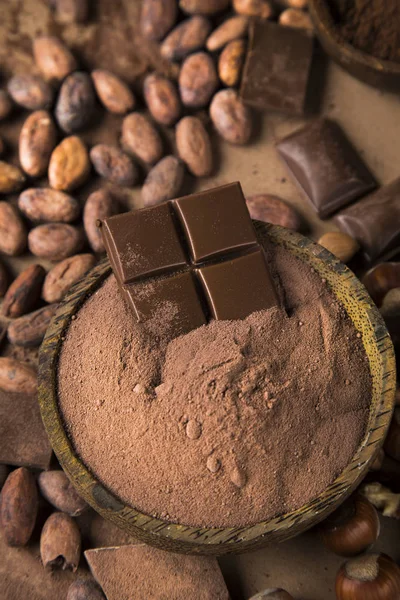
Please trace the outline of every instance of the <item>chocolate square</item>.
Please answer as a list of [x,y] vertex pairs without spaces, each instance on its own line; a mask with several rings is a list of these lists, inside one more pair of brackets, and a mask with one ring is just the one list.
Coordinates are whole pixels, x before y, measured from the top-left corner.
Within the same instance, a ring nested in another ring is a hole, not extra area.
[[105,245],[113,269],[121,285],[152,275],[160,274],[175,270],[186,264],[186,257],[179,238],[170,204],[166,203],[158,206],[131,212],[111,217],[102,222],[102,232]]
[[334,220],[340,229],[358,241],[362,247],[366,259],[371,262],[379,258],[389,258],[398,252],[400,247],[400,177],[394,181],[359,201],[337,215]]
[[235,258],[203,267],[197,270],[197,274],[203,287],[209,306],[211,314],[215,319],[226,320],[242,319],[254,312],[267,309],[278,305],[278,300],[272,280],[268,270],[264,253],[261,248],[245,255]]
[[280,141],[277,145],[277,149],[298,184],[308,197],[319,217],[323,219],[375,188],[377,184],[373,176],[342,130],[335,122],[325,119],[319,119]]
[[210,259],[245,250],[257,244],[256,236],[240,185],[236,182],[207,191],[183,197],[173,201],[173,205],[176,211],[188,242],[191,258],[194,263],[198,264]]
[[171,327],[178,336],[207,323],[207,319],[196,288],[196,284],[191,271],[165,277],[160,277],[124,286],[125,297],[133,310],[139,322],[147,321],[154,317],[160,319],[160,328],[167,329]]
[[266,21],[258,21],[254,20],[250,28],[250,43],[242,79],[241,96],[245,103],[260,109],[271,109],[299,115],[304,113],[310,69],[312,61],[313,49],[313,39],[311,34],[302,30],[285,27]]

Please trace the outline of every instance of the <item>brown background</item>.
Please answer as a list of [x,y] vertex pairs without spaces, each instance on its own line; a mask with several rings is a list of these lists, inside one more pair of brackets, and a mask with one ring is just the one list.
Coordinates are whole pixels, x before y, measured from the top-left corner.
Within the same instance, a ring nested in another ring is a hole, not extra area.
[[[0,73],[5,79],[13,72],[32,72],[31,44],[33,37],[41,33],[50,32],[60,35],[73,47],[84,66],[110,68],[132,82],[152,66],[174,74],[174,70],[160,60],[155,47],[142,39],[136,25],[140,7],[140,0],[98,0],[90,23],[86,27],[69,26],[62,29],[52,21],[50,13],[44,0],[0,0]],[[321,60],[313,76],[311,91],[313,103],[321,105],[321,112],[334,118],[341,124],[380,182],[385,184],[400,175],[400,101],[398,97],[369,88],[344,73],[338,68]],[[342,560],[325,551],[315,533],[311,532],[292,541],[241,557],[223,559],[222,564],[229,580],[234,598],[246,597],[266,587],[283,586],[298,600],[335,600],[333,589],[335,574]],[[303,120],[268,114],[257,119],[257,133],[248,147],[242,148],[216,142],[217,169],[212,177],[197,183],[187,180],[185,191],[195,188],[202,189],[236,180],[241,181],[245,194],[265,192],[278,194],[298,207],[310,225],[310,235],[316,237],[333,226],[316,218],[302,196],[290,180],[274,149],[274,141],[300,126]],[[384,519],[382,535],[376,547],[400,561],[400,522]],[[119,135],[120,119],[110,118],[98,128],[84,134],[89,143],[99,139],[117,142]],[[0,125],[0,131],[15,148],[18,130],[24,115],[19,115],[9,125]],[[125,205],[140,206],[140,189],[123,193]],[[7,564],[7,572],[13,571],[20,555],[18,551],[13,551]],[[12,260],[12,268],[17,272],[26,262],[26,258]],[[37,598],[47,598],[50,588]],[[89,187],[81,192],[82,200],[87,195]],[[0,570],[0,580],[6,574]],[[96,181],[90,187],[99,185]],[[20,567],[21,577],[25,577]],[[111,538],[107,543],[113,545]]]

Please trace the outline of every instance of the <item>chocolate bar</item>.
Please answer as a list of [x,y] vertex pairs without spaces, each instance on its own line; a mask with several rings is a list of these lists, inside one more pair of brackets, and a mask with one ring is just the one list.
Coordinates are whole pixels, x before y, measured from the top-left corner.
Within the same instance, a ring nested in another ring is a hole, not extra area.
[[161,598],[168,598],[176,600],[201,599],[229,600],[229,594],[216,558],[179,555],[142,545],[129,545],[124,546],[89,550],[85,551],[85,556],[93,575],[102,588],[109,600],[133,599],[138,600],[147,600]]
[[285,27],[266,21],[255,21],[250,26],[250,41],[242,79],[241,96],[245,103],[260,109],[270,109],[298,115],[304,114],[309,76],[311,67],[313,52],[313,39],[311,34],[302,30]]
[[381,188],[344,210],[335,217],[335,221],[341,230],[348,234],[358,241],[362,247],[366,260],[372,262],[379,258],[387,259],[399,252],[400,242],[400,177],[390,184]]
[[345,206],[376,188],[377,184],[372,174],[339,126],[333,121],[326,119],[319,119],[280,141],[277,145],[277,149],[300,188],[304,191],[320,218],[324,219]]
[[236,183],[181,198],[156,206],[108,218],[103,221],[101,228],[106,249],[114,272],[124,297],[140,323],[156,315],[162,316],[167,312],[176,332],[180,334],[205,324],[209,317],[217,319],[241,319],[253,312],[276,306],[278,301],[262,248],[259,246],[240,185]]

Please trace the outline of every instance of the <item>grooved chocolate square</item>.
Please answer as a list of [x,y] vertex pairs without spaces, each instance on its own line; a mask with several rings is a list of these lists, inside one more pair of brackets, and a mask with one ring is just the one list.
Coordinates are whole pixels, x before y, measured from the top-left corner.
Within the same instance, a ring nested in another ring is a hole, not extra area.
[[254,20],[250,28],[250,43],[242,79],[241,96],[245,103],[260,109],[271,109],[300,115],[304,113],[307,90],[313,52],[313,39],[310,33],[297,29],[282,26],[266,21]]
[[168,322],[168,326],[173,327],[175,333],[180,335],[200,326],[207,322],[206,316],[196,288],[196,283],[190,270],[182,273],[147,280],[124,286],[128,302],[136,315],[139,322],[146,321],[155,315]]
[[239,183],[234,183],[174,200],[173,204],[179,218],[188,243],[192,262],[196,264],[231,253],[245,250],[257,244],[255,233],[242,191]]
[[298,184],[308,197],[317,213],[321,218],[325,218],[375,188],[377,184],[373,176],[340,127],[334,122],[327,119],[319,119],[280,141],[277,145],[277,149]]
[[248,254],[200,268],[197,272],[204,289],[212,316],[216,319],[223,320],[243,319],[253,312],[273,307],[278,305],[278,299],[266,264],[266,260],[262,248]]
[[186,265],[186,257],[179,238],[174,221],[174,217],[169,202],[161,205],[114,216],[104,220],[102,224],[102,233],[108,256],[115,274],[122,285],[147,276],[159,274],[178,269]]

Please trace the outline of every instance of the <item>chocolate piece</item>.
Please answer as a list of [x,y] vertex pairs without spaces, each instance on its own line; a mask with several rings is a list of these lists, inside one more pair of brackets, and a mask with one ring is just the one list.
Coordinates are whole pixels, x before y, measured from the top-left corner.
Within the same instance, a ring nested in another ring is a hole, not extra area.
[[142,545],[114,547],[86,551],[85,556],[93,575],[102,588],[109,600],[126,600],[130,599],[141,600],[168,598],[175,600],[186,600],[194,598],[201,600],[229,600],[229,594],[216,559],[208,557],[178,555]]
[[313,39],[311,34],[302,30],[283,27],[267,21],[254,21],[250,28],[250,43],[242,79],[241,96],[245,103],[260,109],[271,109],[294,114],[302,115],[305,110],[306,96],[313,51]]
[[102,223],[102,233],[109,258],[115,274],[121,284],[125,284],[150,275],[155,275],[178,269],[186,265],[186,258],[180,242],[173,218],[173,214],[169,203],[165,203],[158,206],[114,216],[106,219]]
[[277,149],[298,184],[308,197],[320,218],[324,219],[356,199],[374,189],[378,185],[370,171],[338,125],[334,122],[326,119],[319,119],[280,141],[277,145]]
[[206,317],[198,294],[193,276],[189,270],[169,277],[157,278],[125,286],[126,298],[139,322],[148,320],[152,315],[159,315],[165,324],[168,319],[176,334],[183,334],[206,323]]
[[379,258],[387,259],[399,252],[400,240],[400,177],[391,183],[381,188],[340,213],[334,219],[340,229],[356,239],[362,247],[366,259],[371,262]]
[[[211,190],[171,201],[157,206],[105,219],[102,224],[102,232],[105,246],[122,293],[140,323],[158,315],[167,329],[172,326],[176,334],[183,334],[204,324],[208,313],[217,319],[243,319],[251,313],[277,305],[278,301],[263,253],[258,243],[239,182]],[[251,256],[246,255],[253,249]]]
[[198,273],[205,290],[212,315],[215,319],[226,320],[243,319],[251,313],[278,305],[278,300],[266,264],[263,250],[258,250],[234,259],[199,268]]
[[177,199],[173,203],[188,241],[192,262],[198,264],[208,259],[221,257],[225,255],[244,250],[257,245],[255,233],[243,196],[240,184],[231,184]]

